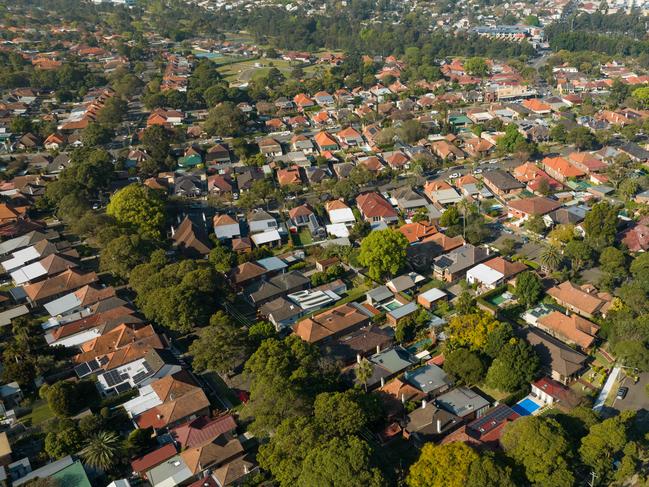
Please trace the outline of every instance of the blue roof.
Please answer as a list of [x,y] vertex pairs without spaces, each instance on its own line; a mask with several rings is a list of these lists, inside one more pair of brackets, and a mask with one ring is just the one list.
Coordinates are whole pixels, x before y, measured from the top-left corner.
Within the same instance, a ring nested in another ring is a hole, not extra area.
[[276,257],[267,257],[269,258],[264,258],[257,261],[257,264],[263,267],[269,271],[273,271],[283,269],[289,267],[283,260]]

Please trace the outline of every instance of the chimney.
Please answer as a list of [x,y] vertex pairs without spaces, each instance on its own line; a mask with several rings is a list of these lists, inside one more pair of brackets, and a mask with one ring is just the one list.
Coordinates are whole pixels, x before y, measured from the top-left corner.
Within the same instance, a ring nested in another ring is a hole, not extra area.
[[437,429],[437,433],[441,433],[442,431],[442,427],[441,420],[439,419],[437,419],[436,423]]
[[175,232],[174,228],[175,227],[171,226],[171,233],[172,237],[174,236]]
[[401,400],[402,404],[405,404],[406,400],[405,399],[405,394],[402,393],[401,396]]
[[377,345],[376,348],[376,353],[379,354],[381,350],[380,347],[380,345]]
[[160,419],[158,420],[162,419],[162,415],[161,414],[158,414],[156,415],[157,419]]
[[202,214],[203,221],[206,222],[206,216],[204,212]]
[[422,409],[425,409],[427,404],[427,402],[424,398],[424,400],[422,400]]
[[356,355],[356,360],[359,365],[361,362],[361,355],[359,354]]
[[244,464],[244,473],[247,474],[249,473],[249,468],[247,464]]
[[380,380],[381,383],[381,387],[384,387],[385,385],[385,378],[383,377],[382,376]]

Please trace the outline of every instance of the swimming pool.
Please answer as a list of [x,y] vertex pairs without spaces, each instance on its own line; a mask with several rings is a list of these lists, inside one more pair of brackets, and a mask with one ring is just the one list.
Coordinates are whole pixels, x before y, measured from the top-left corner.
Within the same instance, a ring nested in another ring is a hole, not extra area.
[[539,409],[540,405],[528,397],[520,401],[512,407],[512,411],[513,410],[522,416],[527,416],[531,415]]
[[404,305],[395,299],[393,300],[388,302],[384,304],[383,303],[383,308],[387,310],[388,311],[393,311]]
[[499,306],[504,303],[511,300],[513,296],[510,292],[505,291],[501,294],[496,295],[491,297],[487,299],[487,302],[496,306]]

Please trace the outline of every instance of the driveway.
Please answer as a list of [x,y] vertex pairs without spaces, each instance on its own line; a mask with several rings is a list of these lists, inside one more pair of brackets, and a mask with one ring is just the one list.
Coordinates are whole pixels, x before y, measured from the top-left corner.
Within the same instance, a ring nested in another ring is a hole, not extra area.
[[[624,386],[629,388],[627,396],[622,400],[616,399],[613,403],[612,407],[618,411],[632,410],[634,411],[645,410],[649,410],[649,395],[647,394],[646,387],[649,382],[649,372],[640,373],[638,382],[634,385],[632,378],[627,376],[620,382],[620,386]],[[613,393],[617,393],[617,391],[613,391]]]

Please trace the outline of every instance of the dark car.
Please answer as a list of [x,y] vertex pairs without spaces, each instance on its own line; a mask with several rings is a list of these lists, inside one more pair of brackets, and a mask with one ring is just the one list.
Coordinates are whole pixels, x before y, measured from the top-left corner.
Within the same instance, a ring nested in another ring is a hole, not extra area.
[[628,387],[620,387],[617,392],[617,399],[622,400],[625,398],[628,392]]

